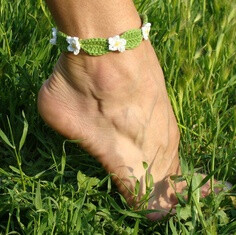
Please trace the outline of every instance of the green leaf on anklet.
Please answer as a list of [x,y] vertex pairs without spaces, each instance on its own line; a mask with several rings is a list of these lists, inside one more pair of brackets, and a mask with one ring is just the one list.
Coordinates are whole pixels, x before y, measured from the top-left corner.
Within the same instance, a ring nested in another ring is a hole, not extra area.
[[108,43],[107,39],[99,38],[93,38],[91,39],[87,39],[83,40],[81,39],[80,41],[81,47],[84,51],[90,55],[101,55],[105,54],[109,52],[108,47]]
[[126,45],[126,49],[131,49],[135,48],[139,46],[143,39],[141,30],[139,29],[133,29],[131,30],[130,30],[122,34],[121,37],[122,38],[126,39],[127,43]]

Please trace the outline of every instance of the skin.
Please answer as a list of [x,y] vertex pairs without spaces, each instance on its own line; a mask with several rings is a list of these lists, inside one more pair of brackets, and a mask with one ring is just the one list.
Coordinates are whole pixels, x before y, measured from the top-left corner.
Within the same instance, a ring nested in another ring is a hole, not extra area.
[[[138,48],[121,53],[115,52],[97,57],[88,56],[83,51],[77,57],[70,53],[61,54],[52,74],[44,83],[39,93],[38,100],[38,109],[43,119],[54,129],[69,139],[77,139],[82,140],[80,145],[99,161],[108,172],[114,173],[113,180],[129,204],[138,207],[138,201],[145,192],[145,171],[143,167],[143,160],[149,165],[148,172],[153,175],[154,187],[153,196],[149,201],[148,208],[160,210],[160,212],[151,213],[147,217],[153,220],[159,219],[166,215],[177,202],[175,191],[181,192],[186,185],[183,181],[172,188],[169,176],[181,174],[179,162],[178,149],[180,135],[177,124],[167,93],[163,74],[157,58],[149,40],[142,42]],[[112,5],[110,0],[97,1],[91,0],[61,0],[59,5],[57,0],[47,0],[47,4],[54,18],[59,30],[71,36],[78,36],[82,39],[96,37],[108,37],[120,34],[130,29],[141,27],[141,21],[132,0],[113,0]],[[137,178],[140,182],[140,193],[136,199],[132,196]]]

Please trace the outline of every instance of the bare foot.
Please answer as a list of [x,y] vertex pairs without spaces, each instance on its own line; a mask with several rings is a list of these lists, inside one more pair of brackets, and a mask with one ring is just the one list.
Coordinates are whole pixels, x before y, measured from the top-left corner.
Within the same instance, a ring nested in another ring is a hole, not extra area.
[[[153,49],[149,41],[144,41],[138,48],[122,53],[112,53],[98,57],[94,57],[83,54],[76,56],[72,54],[62,54],[57,63],[51,76],[44,84],[39,92],[38,103],[39,112],[45,121],[54,129],[69,139],[78,139],[83,141],[79,144],[98,160],[108,172],[116,174],[113,178],[119,189],[129,203],[138,205],[138,201],[145,192],[145,171],[143,167],[144,160],[149,166],[148,171],[153,177],[154,185],[153,197],[149,201],[148,209],[162,210],[160,213],[153,213],[148,216],[152,219],[158,219],[167,214],[176,202],[175,192],[168,180],[170,175],[181,174],[178,155],[179,131],[167,94],[163,74]],[[134,199],[133,193],[136,179],[129,176],[134,176],[140,181],[141,189],[138,198]],[[180,182],[179,187],[180,192],[186,184]]]

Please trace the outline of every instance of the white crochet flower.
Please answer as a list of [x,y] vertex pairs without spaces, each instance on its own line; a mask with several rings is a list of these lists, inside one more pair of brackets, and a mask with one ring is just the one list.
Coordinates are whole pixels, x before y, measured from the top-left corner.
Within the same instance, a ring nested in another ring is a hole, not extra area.
[[75,54],[73,55],[78,55],[80,51],[80,44],[79,39],[80,38],[76,37],[67,36],[66,41],[68,42],[69,46],[67,47],[68,51],[72,52]]
[[56,28],[52,28],[52,39],[51,37],[50,42],[52,45],[56,45],[57,37],[57,29]]
[[143,24],[142,28],[141,28],[143,36],[144,39],[147,40],[148,40],[151,27],[151,23],[145,23],[147,24]]
[[113,51],[117,51],[124,52],[125,50],[126,42],[127,44],[126,40],[117,35],[117,36],[112,37],[108,38],[109,46],[109,50]]

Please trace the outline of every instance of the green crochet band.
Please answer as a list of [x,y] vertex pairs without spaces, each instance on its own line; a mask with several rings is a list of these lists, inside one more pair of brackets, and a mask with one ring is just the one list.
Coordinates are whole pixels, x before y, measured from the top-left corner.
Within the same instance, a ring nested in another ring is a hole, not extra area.
[[53,28],[52,31],[53,38],[50,41],[50,43],[59,47],[61,51],[66,52],[73,52],[76,56],[80,51],[81,49],[85,52],[90,55],[95,56],[103,55],[112,51],[117,51],[122,52],[126,50],[134,49],[140,45],[143,39],[147,40],[149,35],[151,25],[148,21],[147,15],[140,15],[142,21],[142,25],[141,29],[132,29],[125,32],[123,34],[108,38],[108,39],[104,38],[100,38],[80,39],[77,37],[72,37],[65,34]]

